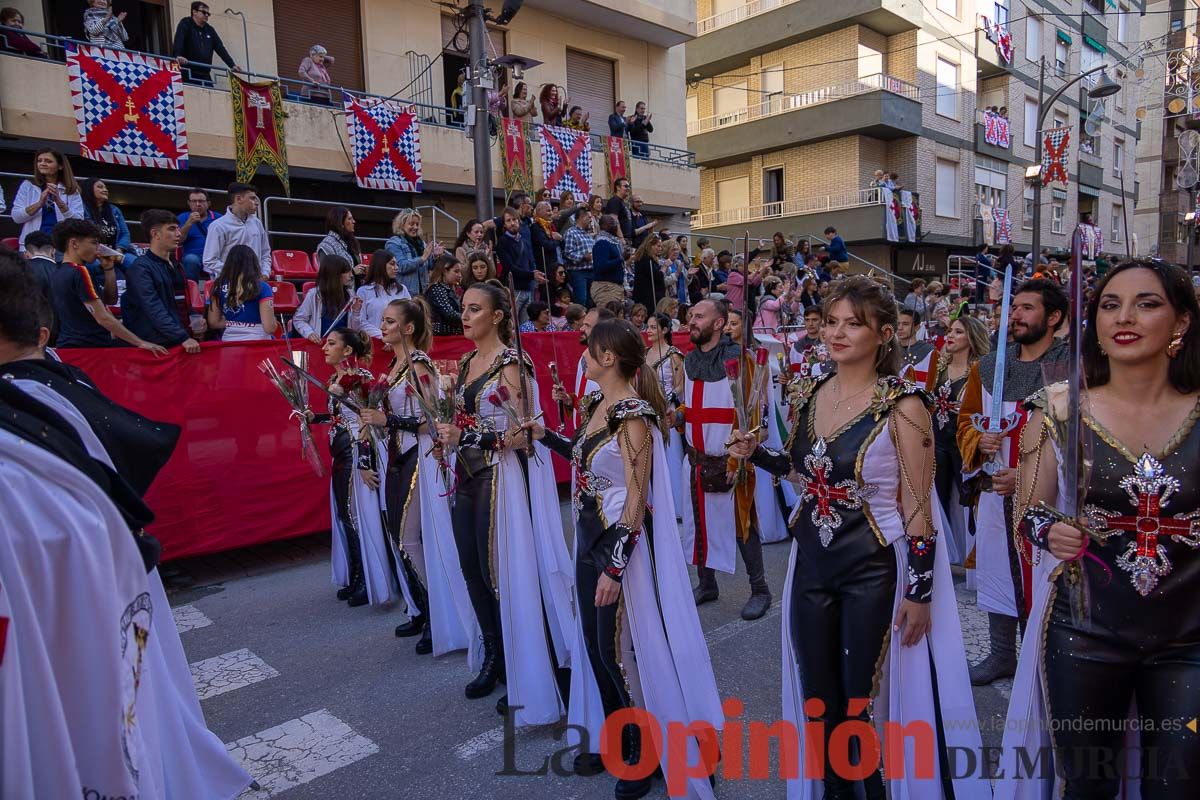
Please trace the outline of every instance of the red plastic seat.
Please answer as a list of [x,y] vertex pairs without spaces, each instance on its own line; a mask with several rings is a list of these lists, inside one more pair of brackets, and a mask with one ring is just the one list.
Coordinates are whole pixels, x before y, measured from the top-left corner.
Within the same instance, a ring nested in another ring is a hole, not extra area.
[[[202,313],[205,306],[205,299],[201,294],[199,287],[196,281],[189,279],[186,282],[186,294],[187,304],[193,313]],[[211,286],[211,280],[207,285]]]
[[300,294],[301,296],[306,295],[310,289],[316,288],[316,281],[305,281],[302,285]]
[[274,308],[277,313],[290,314],[294,313],[299,305],[299,299],[294,284],[283,281],[268,281],[274,293],[273,302]]
[[19,248],[19,237],[4,237],[0,242],[4,246],[15,251]]
[[309,254],[301,251],[289,250],[273,250],[272,255],[272,265],[274,273],[284,280],[303,280],[315,277],[317,270],[313,265]]

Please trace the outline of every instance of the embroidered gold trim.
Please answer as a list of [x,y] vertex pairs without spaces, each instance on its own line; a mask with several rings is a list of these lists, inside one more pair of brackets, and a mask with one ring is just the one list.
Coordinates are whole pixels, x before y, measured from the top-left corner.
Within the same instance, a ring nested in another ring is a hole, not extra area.
[[[1191,411],[1173,436],[1168,440],[1161,453],[1151,453],[1158,461],[1165,461],[1183,443],[1191,432],[1200,416],[1200,398],[1198,398]],[[1138,458],[1101,423],[1089,414],[1083,414],[1083,420],[1100,438],[1132,463],[1136,464]]]

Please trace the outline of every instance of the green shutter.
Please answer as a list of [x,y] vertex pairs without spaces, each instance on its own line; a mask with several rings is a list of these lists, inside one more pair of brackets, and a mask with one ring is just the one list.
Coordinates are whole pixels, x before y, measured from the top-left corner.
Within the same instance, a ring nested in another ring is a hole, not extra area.
[[1084,35],[1083,39],[1086,44],[1096,50],[1102,55],[1106,53],[1106,48],[1090,36]]
[[1061,30],[1056,30],[1057,38],[1064,43],[1069,46],[1072,44],[1072,40],[1070,36],[1065,32]]

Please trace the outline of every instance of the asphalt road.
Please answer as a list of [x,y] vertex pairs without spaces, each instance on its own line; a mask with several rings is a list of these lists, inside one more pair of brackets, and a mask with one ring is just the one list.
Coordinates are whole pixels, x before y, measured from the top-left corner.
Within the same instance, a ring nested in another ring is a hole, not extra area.
[[[500,692],[485,700],[465,700],[462,687],[473,677],[461,653],[437,659],[413,653],[414,639],[396,639],[391,630],[406,617],[396,608],[350,608],[336,600],[330,583],[327,534],[165,565],[164,576],[208,724],[258,780],[262,789],[242,795],[249,798],[458,798],[514,800],[612,797],[612,777],[583,778],[553,774],[497,775],[502,772],[540,773],[547,758],[567,747],[552,727],[519,732],[505,745],[503,721],[492,708]],[[748,624],[738,614],[749,592],[744,574],[720,575],[721,600],[701,607],[700,614],[722,698],[734,696],[745,702],[744,720],[774,721],[780,717],[781,643],[780,604],[789,546],[783,543],[765,547],[767,574],[776,599],[765,618]],[[985,744],[996,744],[1006,706],[1008,683],[975,691]],[[968,658],[974,663],[986,654],[985,621],[959,589]],[[781,781],[720,781],[719,798],[783,798]],[[667,797],[661,782],[649,797]]]

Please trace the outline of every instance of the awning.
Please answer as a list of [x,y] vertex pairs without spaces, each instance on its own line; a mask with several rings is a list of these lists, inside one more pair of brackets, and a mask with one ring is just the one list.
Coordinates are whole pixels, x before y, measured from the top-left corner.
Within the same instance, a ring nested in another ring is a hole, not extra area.
[[1099,198],[1101,193],[1099,189],[1088,186],[1081,183],[1078,186],[1078,192],[1082,195]]
[[1061,30],[1057,30],[1057,39],[1069,46],[1072,44],[1072,40],[1070,36],[1065,32]]
[[1085,44],[1096,50],[1101,54],[1105,54],[1106,50],[1105,46],[1101,44],[1090,36],[1084,35],[1083,37]]

